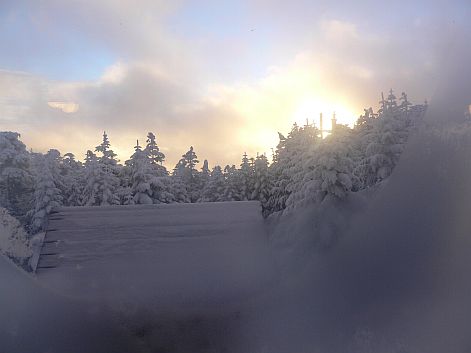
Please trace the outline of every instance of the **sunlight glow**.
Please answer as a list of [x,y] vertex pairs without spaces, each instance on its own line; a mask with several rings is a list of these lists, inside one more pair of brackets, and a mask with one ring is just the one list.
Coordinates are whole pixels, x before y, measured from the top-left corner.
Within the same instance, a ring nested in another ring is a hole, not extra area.
[[336,115],[337,123],[349,125],[351,127],[353,126],[358,116],[349,107],[326,100],[317,98],[310,97],[301,100],[293,114],[292,120],[301,126],[306,124],[307,120],[310,124],[314,123],[319,129],[320,125],[320,113],[323,113],[323,124],[324,129],[331,129],[331,120],[335,112]]

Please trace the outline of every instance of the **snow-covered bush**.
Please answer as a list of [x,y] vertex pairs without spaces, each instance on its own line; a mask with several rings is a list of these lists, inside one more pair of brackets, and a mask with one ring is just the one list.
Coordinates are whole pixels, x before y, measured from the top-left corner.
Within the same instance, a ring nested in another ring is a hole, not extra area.
[[27,233],[26,232],[18,220],[11,216],[5,208],[0,208],[0,253],[10,258],[20,265],[25,263],[28,258],[32,255]]

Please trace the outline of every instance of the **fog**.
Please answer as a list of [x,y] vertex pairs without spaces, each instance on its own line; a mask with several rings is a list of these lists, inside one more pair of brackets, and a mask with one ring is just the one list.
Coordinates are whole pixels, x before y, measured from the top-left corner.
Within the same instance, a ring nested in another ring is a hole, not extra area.
[[[285,289],[280,292],[286,306],[277,301],[276,308],[283,308],[267,324],[269,334],[265,340],[274,343],[267,352],[340,352],[467,352],[471,346],[469,319],[471,312],[469,269],[470,263],[468,254],[471,250],[469,203],[471,198],[469,153],[471,146],[470,128],[464,122],[464,113],[471,101],[470,70],[466,68],[467,48],[459,47],[455,44],[453,52],[446,55],[446,65],[424,123],[411,138],[392,176],[372,198],[366,195],[370,201],[366,209],[347,219],[339,218],[348,208],[352,209],[352,202],[340,203],[331,214],[309,221],[305,219],[316,214],[312,210],[285,220],[288,224],[275,226],[274,236],[286,237],[287,229],[298,229],[287,238],[302,239],[302,246],[291,240],[291,249],[309,261],[289,260],[281,265],[287,268]],[[335,232],[328,233],[334,240],[334,246],[322,247],[322,224],[334,224]],[[285,244],[279,247],[281,253],[286,252]],[[312,235],[306,242],[306,233]],[[299,229],[299,224],[304,224],[304,229]]]
[[[25,274],[0,257],[0,343],[4,352],[186,352],[335,353],[340,352],[363,353],[463,353],[471,350],[471,281],[469,277],[471,245],[471,218],[469,214],[471,195],[471,129],[465,115],[471,101],[470,37],[458,31],[443,32],[447,47],[441,48],[440,69],[434,80],[436,84],[424,122],[417,127],[391,177],[375,189],[350,194],[344,201],[328,199],[319,206],[311,206],[299,212],[270,218],[266,221],[269,243],[262,246],[259,239],[249,243],[205,241],[194,248],[181,249],[173,256],[160,254],[159,282],[162,288],[173,287],[176,291],[154,296],[147,280],[156,274],[147,272],[150,258],[128,259],[139,270],[137,279],[134,272],[126,273],[126,265],[108,264],[95,275],[104,282],[112,280],[104,277],[111,271],[122,272],[126,289],[116,295],[118,302],[105,300],[109,293],[101,293],[100,301],[60,292],[58,283],[49,287],[36,278]],[[233,288],[237,281],[247,286],[241,291]],[[238,252],[250,254],[250,259],[238,258]],[[113,290],[119,291],[120,283],[113,283]],[[172,271],[160,271],[173,263]],[[246,252],[243,247],[256,245]],[[242,239],[250,238],[250,234],[243,234]],[[211,274],[198,278],[202,272]]]

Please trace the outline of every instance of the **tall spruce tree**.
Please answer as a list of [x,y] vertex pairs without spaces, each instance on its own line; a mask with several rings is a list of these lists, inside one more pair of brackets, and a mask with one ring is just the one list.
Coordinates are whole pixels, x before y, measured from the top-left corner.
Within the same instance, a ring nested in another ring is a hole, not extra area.
[[268,168],[268,161],[265,155],[263,153],[262,155],[258,155],[254,163],[254,189],[252,193],[251,199],[260,201],[264,210],[265,215],[269,211],[267,208],[267,203],[270,195],[271,183]]
[[165,160],[165,154],[161,152],[156,142],[156,137],[152,132],[148,132],[147,138],[146,142],[147,144],[144,151],[149,159],[150,159],[150,163],[156,165],[162,165],[162,164]]
[[201,191],[198,184],[198,172],[196,166],[199,162],[197,155],[194,150],[192,145],[189,150],[183,155],[180,161],[181,175],[182,180],[185,184],[190,202],[195,202],[199,199]]
[[374,121],[373,127],[366,135],[367,144],[365,149],[364,158],[359,162],[355,172],[359,177],[361,182],[361,187],[369,187],[389,177],[398,161],[403,149],[408,136],[408,124],[396,102],[396,98],[391,90],[386,100],[382,99],[381,106],[378,116]]
[[62,205],[62,200],[63,200],[60,189],[54,175],[55,164],[54,154],[49,155],[36,155],[35,160],[35,182],[33,202],[32,208],[28,215],[31,217],[30,225],[30,229],[33,234],[43,231],[47,221],[47,217],[53,209]]
[[104,130],[103,136],[102,143],[95,148],[95,152],[98,152],[102,154],[101,158],[100,156],[100,161],[105,164],[107,164],[116,165],[117,161],[116,160],[116,155],[113,150],[110,149],[111,145],[108,136]]
[[91,150],[87,150],[84,165],[84,174],[85,180],[84,187],[82,195],[82,204],[85,206],[96,206],[100,205],[99,192],[99,178],[100,168],[97,157]]
[[99,205],[118,205],[120,202],[117,192],[120,185],[119,177],[117,176],[118,172],[116,155],[110,147],[110,142],[106,133],[104,131],[102,143],[96,147],[95,151],[101,153],[101,155],[98,159],[98,173],[96,181],[98,182],[97,201]]
[[132,190],[134,203],[139,204],[152,204],[153,202],[152,198],[153,194],[151,187],[151,183],[153,177],[151,173],[151,161],[143,150],[142,150],[138,140],[134,148],[135,152],[131,157],[131,176]]
[[245,151],[241,163],[239,172],[240,176],[241,190],[241,200],[251,200],[254,186],[254,170],[253,165],[249,159],[247,154]]

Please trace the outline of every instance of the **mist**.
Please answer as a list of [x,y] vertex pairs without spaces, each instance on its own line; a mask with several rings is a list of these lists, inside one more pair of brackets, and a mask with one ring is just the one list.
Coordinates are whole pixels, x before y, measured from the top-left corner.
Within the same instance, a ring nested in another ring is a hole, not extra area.
[[[70,37],[89,51],[84,56],[69,43],[62,46],[72,54],[63,55],[67,70],[52,69],[51,44],[38,45],[36,62],[19,52],[30,52],[18,43],[0,64],[0,89],[6,93],[0,103],[0,165],[0,208],[0,288],[0,346],[6,353],[45,352],[339,353],[464,353],[471,350],[471,281],[469,276],[471,247],[471,158],[471,39],[466,2],[415,4],[406,15],[402,3],[391,5],[393,14],[407,17],[400,21],[383,15],[385,7],[365,1],[353,6],[330,6],[326,2],[286,4],[255,1],[249,18],[242,20],[247,3],[224,7],[216,18],[206,19],[209,2],[196,9],[182,1],[171,6],[105,2],[97,6],[89,2],[71,4],[80,20],[72,19],[61,2],[51,1],[28,9],[28,30],[14,29],[19,39],[37,25],[44,30],[34,38],[44,44],[46,35],[68,27]],[[42,153],[53,147],[85,152],[108,127],[113,134],[112,146],[125,163],[119,162],[104,140],[86,162],[67,165],[59,152]],[[328,132],[317,129],[316,111],[291,128],[306,106],[317,109],[317,100],[346,113]],[[155,126],[169,165],[178,163],[172,173],[144,146],[130,147]],[[25,5],[0,4],[13,24]],[[201,168],[192,149],[179,158],[191,145],[216,168]],[[81,72],[70,69],[77,60],[85,62]],[[354,114],[369,106],[376,107],[359,118]],[[364,11],[375,17],[371,24],[365,22]],[[258,158],[241,160],[245,150]],[[233,169],[217,167],[220,163],[236,164]],[[263,153],[273,147],[273,161]],[[23,55],[23,66],[11,59]],[[238,20],[226,18],[229,10]],[[87,6],[94,10],[88,19]]]

